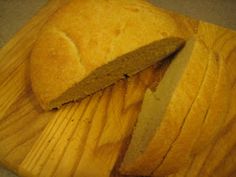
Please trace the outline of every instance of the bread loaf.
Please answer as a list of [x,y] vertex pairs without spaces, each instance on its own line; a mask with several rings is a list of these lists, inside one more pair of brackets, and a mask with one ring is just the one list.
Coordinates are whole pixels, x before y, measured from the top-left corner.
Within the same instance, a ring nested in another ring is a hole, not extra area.
[[213,96],[206,115],[205,116],[203,122],[202,120],[202,125],[197,138],[194,144],[193,151],[193,153],[197,153],[201,150],[203,150],[206,145],[211,143],[217,136],[221,129],[224,128],[224,122],[226,121],[226,117],[229,109],[230,103],[231,87],[228,74],[224,60],[220,57],[219,64],[219,76],[218,78],[216,87],[214,92],[212,92]]
[[208,51],[203,43],[200,41],[191,40],[186,45],[172,62],[169,67],[160,83],[157,87],[155,92],[148,90],[146,92],[136,126],[134,130],[130,144],[126,153],[120,169],[121,173],[128,175],[150,176],[154,171],[162,162],[169,150],[172,144],[178,136],[179,134],[185,118],[188,114],[203,82],[206,71],[209,58],[208,57]]
[[[219,63],[217,55],[208,48],[208,53],[204,52],[206,58],[208,58],[208,64],[205,76],[199,91],[194,101],[190,110],[185,119],[180,132],[178,136],[171,146],[161,165],[157,168],[153,174],[153,176],[158,176],[170,174],[175,173],[180,169],[184,167],[192,156],[191,155],[194,143],[201,130],[202,123],[209,109],[211,101],[212,101],[213,93],[215,89],[218,78],[219,67]],[[202,144],[203,149],[207,144]]]
[[102,0],[85,0],[72,0],[54,14],[45,26],[40,35],[32,51],[31,60],[31,80],[33,90],[42,107],[47,110],[59,107],[65,103],[82,98],[112,84],[117,80],[136,73],[162,59],[179,49],[184,43],[183,39],[179,38],[181,26],[172,21],[168,20],[168,15],[146,2],[141,0],[108,0],[110,1]]

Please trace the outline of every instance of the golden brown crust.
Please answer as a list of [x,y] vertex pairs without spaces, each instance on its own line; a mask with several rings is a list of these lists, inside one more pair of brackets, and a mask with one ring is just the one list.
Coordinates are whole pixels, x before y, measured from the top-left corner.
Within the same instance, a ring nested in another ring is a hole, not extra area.
[[93,0],[72,0],[71,2],[60,9],[51,18],[43,30],[32,52],[31,61],[31,72],[32,88],[41,104],[44,109],[49,109],[50,102],[56,99],[75,84],[79,82],[97,68],[109,62],[126,53],[148,44],[154,41],[173,36],[184,36],[181,30],[175,22],[170,20],[168,14],[141,0],[132,0],[128,1],[124,0],[117,1],[113,0],[108,1],[102,0],[97,1]]

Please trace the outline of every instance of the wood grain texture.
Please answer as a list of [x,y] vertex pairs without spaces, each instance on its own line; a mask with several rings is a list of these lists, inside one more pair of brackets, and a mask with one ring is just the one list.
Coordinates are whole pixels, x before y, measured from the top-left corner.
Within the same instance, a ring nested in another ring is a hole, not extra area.
[[1,49],[0,54],[0,97],[1,95],[0,104],[0,148],[1,150],[0,155],[1,163],[8,168],[16,172],[19,165],[32,146],[34,142],[47,123],[52,113],[43,113],[37,104],[31,91],[29,77],[28,65],[30,52],[34,42],[43,25],[46,23],[49,16],[56,11],[59,6],[67,1],[55,0],[49,2],[43,9],[39,11],[37,15],[20,31]]
[[49,123],[37,141],[20,166],[20,173],[26,176],[29,172],[36,176],[68,176],[72,175],[77,176],[109,176],[118,157],[123,140],[129,136],[137,116],[142,98],[146,88],[155,77],[154,70],[149,69],[132,78],[127,81],[120,81],[117,84],[81,101],[80,103],[70,104],[67,105],[58,111],[53,119]]
[[[139,111],[141,102],[146,89],[159,81],[165,69],[159,70],[154,68],[150,68],[127,80],[120,81],[115,85],[97,93],[79,102],[66,105],[61,109],[57,111],[47,112],[43,112],[38,105],[31,91],[28,72],[28,57],[34,42],[42,26],[46,23],[48,18],[63,4],[67,2],[66,0],[52,0],[19,32],[18,32],[0,52],[0,160],[1,164],[13,171],[22,176],[60,177],[75,176],[102,176],[121,177],[114,169],[118,168],[122,154],[125,150]],[[229,112],[225,120],[217,129],[218,134],[214,133],[211,137],[211,143],[203,150],[197,154],[193,155],[185,167],[183,167],[178,173],[171,175],[177,177],[214,176],[219,177],[234,175],[236,170],[234,157],[235,153],[236,139],[234,135],[236,128],[236,105],[235,101],[236,95],[236,33],[232,31],[203,22],[200,22],[166,11],[169,20],[182,25],[183,37],[187,38],[200,30],[199,36],[205,41],[207,46],[213,50],[225,62],[226,68],[230,82],[232,92]]]

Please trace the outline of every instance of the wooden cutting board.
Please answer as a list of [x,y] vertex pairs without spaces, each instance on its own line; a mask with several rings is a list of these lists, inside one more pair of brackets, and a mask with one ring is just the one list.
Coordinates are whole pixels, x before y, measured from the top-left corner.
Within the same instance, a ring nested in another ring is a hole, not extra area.
[[[60,177],[78,176],[85,177],[122,177],[116,172],[116,168],[119,164],[120,158],[123,153],[135,123],[146,88],[160,79],[164,69],[158,70],[154,68],[150,68],[126,80],[119,81],[115,85],[108,88],[82,100],[76,103],[67,104],[57,111],[45,112],[41,110],[31,91],[28,68],[30,51],[42,27],[47,21],[50,16],[62,5],[68,0],[50,0],[47,5],[40,10],[36,16],[1,49],[0,54],[0,161],[2,165],[21,176]],[[232,101],[230,110],[227,117],[226,127],[217,139],[204,150],[192,158],[188,165],[177,173],[169,176],[189,177],[200,176],[236,176],[236,135],[236,32],[207,23],[189,18],[166,11],[170,23],[177,24],[181,24],[184,38],[187,38],[193,35],[199,36],[204,41],[208,48],[214,51],[223,58],[227,64],[228,73],[231,79],[232,89]]]

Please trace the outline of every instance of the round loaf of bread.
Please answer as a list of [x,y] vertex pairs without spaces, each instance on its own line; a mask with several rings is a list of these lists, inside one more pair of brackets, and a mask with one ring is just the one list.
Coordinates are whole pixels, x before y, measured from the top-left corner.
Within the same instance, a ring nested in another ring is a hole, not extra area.
[[85,0],[72,0],[67,4],[60,8],[49,20],[43,29],[32,51],[30,68],[32,85],[33,90],[43,109],[49,110],[53,108],[58,108],[63,104],[68,102],[77,100],[93,93],[112,84],[117,80],[136,73],[164,58],[177,50],[184,44],[184,40],[178,36],[184,36],[181,32],[181,27],[176,27],[176,23],[168,18],[168,15],[145,1],[139,0]]

